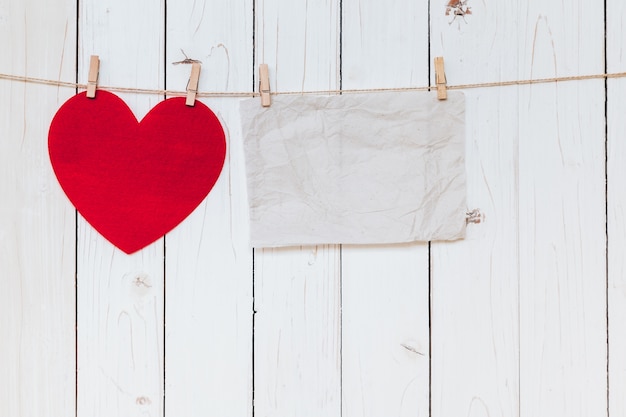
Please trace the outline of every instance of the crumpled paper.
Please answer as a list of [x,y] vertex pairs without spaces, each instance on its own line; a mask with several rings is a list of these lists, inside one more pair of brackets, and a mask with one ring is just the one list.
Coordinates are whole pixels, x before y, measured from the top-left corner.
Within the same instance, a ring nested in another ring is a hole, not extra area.
[[465,99],[461,92],[448,92],[448,99],[440,102],[432,92],[386,92],[329,96],[275,96],[269,109],[262,107],[258,98],[241,101],[240,109],[245,153],[250,214],[251,242],[253,247],[270,247],[315,244],[373,244],[460,239],[464,237],[466,225],[465,122]]

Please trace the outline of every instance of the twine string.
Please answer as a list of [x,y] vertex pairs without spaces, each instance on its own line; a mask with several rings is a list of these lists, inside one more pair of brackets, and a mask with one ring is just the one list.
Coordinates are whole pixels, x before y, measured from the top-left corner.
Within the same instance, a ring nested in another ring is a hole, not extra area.
[[[598,79],[614,79],[626,77],[626,72],[611,73],[532,79],[465,84],[447,86],[447,90],[456,90],[480,88],[503,87],[507,86],[541,84]],[[271,91],[271,95],[325,95],[359,93],[399,92],[408,91],[429,91],[437,88],[435,86],[420,87],[378,88],[356,89],[336,89],[301,91]],[[78,89],[87,89],[86,84],[39,78],[6,74],[0,73],[0,79],[26,83]],[[159,89],[149,89],[109,86],[99,86],[99,89],[115,92],[124,93],[147,94],[184,97],[187,93],[182,91]],[[260,97],[259,92],[198,92],[196,97]]]

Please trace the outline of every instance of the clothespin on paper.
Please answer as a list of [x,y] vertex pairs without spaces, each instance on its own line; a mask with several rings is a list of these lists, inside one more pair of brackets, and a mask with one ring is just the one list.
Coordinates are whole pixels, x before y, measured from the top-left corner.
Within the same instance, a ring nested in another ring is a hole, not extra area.
[[193,62],[192,64],[191,73],[187,87],[186,105],[193,107],[195,104],[196,95],[198,91],[199,78],[201,66],[200,62]]
[[440,100],[447,100],[447,93],[446,78],[444,68],[444,57],[434,57],[435,74],[435,78],[437,90],[437,98]]
[[98,55],[92,55],[90,58],[90,64],[88,76],[87,90],[86,97],[91,99],[95,98],[96,92],[97,83],[99,74],[99,65],[100,63]]
[[260,64],[259,69],[259,77],[260,87],[259,87],[261,98],[261,103],[263,107],[269,107],[271,104],[270,88],[269,79],[269,72],[267,64]]

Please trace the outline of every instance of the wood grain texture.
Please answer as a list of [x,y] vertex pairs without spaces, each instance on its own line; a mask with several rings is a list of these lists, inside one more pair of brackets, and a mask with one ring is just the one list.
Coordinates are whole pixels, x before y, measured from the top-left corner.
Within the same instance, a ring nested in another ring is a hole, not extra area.
[[[0,416],[74,415],[75,370],[74,211],[58,185],[49,163],[47,143],[48,125],[57,109],[74,91],[0,80]],[[0,72],[73,81],[75,72],[75,1],[59,1],[53,5],[43,5],[37,1],[30,0],[19,2],[0,2],[0,37],[3,43],[0,58]]]
[[[606,315],[605,158],[605,93],[603,80],[519,87],[519,232],[520,310],[520,388],[522,415],[579,416],[601,416],[607,413]],[[580,74],[595,74],[604,72],[603,46],[604,14],[602,5],[593,1],[565,7],[558,1],[534,1],[523,5],[520,10],[519,53],[520,77],[549,77]]]
[[[475,89],[464,91],[466,98],[466,157],[468,209],[479,208],[486,218],[481,224],[468,226],[466,239],[453,243],[433,243],[431,264],[432,310],[432,416],[519,416],[519,349],[518,282],[519,278],[518,243],[518,120],[517,87],[492,89]],[[517,79],[517,57],[510,49],[517,41],[517,14],[512,4],[471,2],[472,15],[464,17],[446,16],[444,3],[432,2],[431,7],[431,52],[433,56],[444,56],[447,80],[450,85],[459,84],[511,80]],[[434,71],[431,71],[431,84],[434,84]]]
[[[298,416],[337,417],[341,414],[340,299],[340,254],[338,245],[277,249],[255,250],[255,340],[254,352],[255,416]],[[255,4],[255,64],[267,63],[269,67],[271,91],[334,89],[338,87],[339,60],[339,3],[335,0],[326,0],[314,3],[283,0],[257,0]],[[255,67],[255,88],[258,89],[258,72]]]
[[[252,250],[249,245],[245,174],[238,108],[239,99],[202,99],[221,120],[227,139],[227,157],[219,179],[203,203],[181,224],[166,236],[166,416],[250,416],[252,412]],[[252,83],[252,1],[229,3],[227,10],[221,1],[209,1],[202,4],[192,1],[179,1],[174,8],[168,8],[167,29],[167,88],[183,89],[189,77],[190,65],[168,65],[182,59],[181,48],[189,57],[202,61],[200,91],[249,91]],[[229,13],[215,13],[217,9]]]
[[[163,239],[130,256],[115,248],[88,225],[84,220],[80,219],[78,225],[77,293],[78,297],[78,416],[163,416],[163,302],[164,294],[163,271]],[[146,1],[129,2],[120,0],[104,2],[87,0],[80,2],[79,41],[79,81],[84,83],[87,77],[89,56],[96,53],[101,58],[99,84],[104,85],[145,88],[163,88],[164,18],[163,4]],[[163,98],[155,95],[120,94],[139,120]]]
[[[342,370],[343,416],[429,416],[429,310],[428,245],[422,244],[381,246],[344,246],[342,256],[342,346],[343,364]],[[343,88],[366,88],[423,86],[428,84],[428,11],[426,3],[406,0],[391,2],[364,0],[343,3],[342,50]]]
[[[623,183],[626,176],[626,144],[624,140],[624,132],[626,132],[626,80],[607,80],[607,105],[608,139],[607,171],[608,175],[607,189],[608,217],[608,285],[609,359],[609,415],[614,416],[626,415],[626,397],[622,394],[626,389],[626,330],[624,326],[626,319],[626,259],[623,254],[626,243],[626,188]],[[626,67],[626,57],[624,53],[626,46],[626,6],[623,1],[611,0],[606,2],[607,8],[607,68],[608,72],[623,71]]]

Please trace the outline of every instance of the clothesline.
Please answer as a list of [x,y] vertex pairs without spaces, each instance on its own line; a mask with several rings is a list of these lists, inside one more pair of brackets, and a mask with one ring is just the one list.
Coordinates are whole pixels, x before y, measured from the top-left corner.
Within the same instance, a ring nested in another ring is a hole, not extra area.
[[[451,85],[447,85],[447,90],[454,90],[522,85],[543,84],[548,83],[600,79],[613,79],[626,77],[626,72],[571,76],[492,82]],[[390,92],[415,91],[427,91],[436,89],[436,86],[420,87],[380,88],[354,89],[335,89],[300,91],[286,91],[270,92],[271,95],[335,94]],[[87,89],[86,84],[6,74],[0,73],[0,79],[35,84],[39,84],[70,88]],[[113,92],[173,96],[186,96],[186,92],[182,91],[159,89],[148,89],[106,86],[99,86],[97,88]],[[198,92],[196,97],[259,97],[259,92]]]

